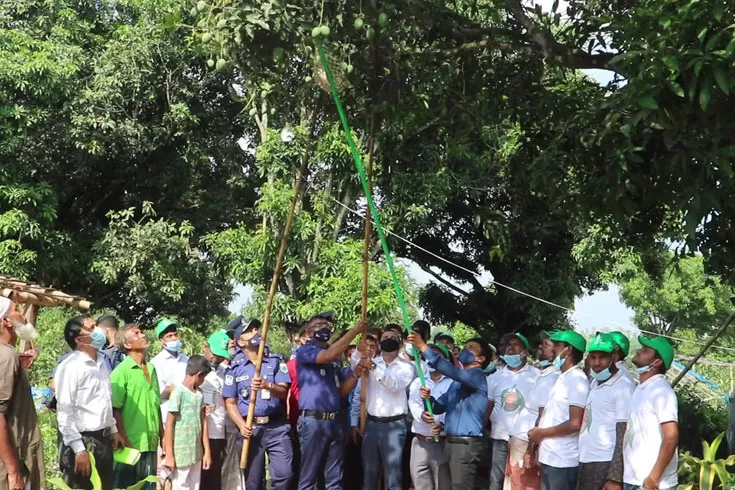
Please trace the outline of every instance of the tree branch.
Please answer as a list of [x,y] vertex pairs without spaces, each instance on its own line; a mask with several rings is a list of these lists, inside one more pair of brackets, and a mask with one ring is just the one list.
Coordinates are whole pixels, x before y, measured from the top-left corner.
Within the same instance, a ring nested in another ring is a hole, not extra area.
[[618,71],[609,64],[615,54],[611,53],[590,54],[578,48],[559,43],[549,31],[537,25],[526,13],[520,0],[506,0],[506,8],[527,32],[529,37],[540,49],[544,57],[550,62],[570,68],[579,69],[598,69]]
[[469,296],[469,293],[460,288],[454,284],[450,282],[433,271],[432,271],[430,267],[425,266],[422,264],[418,264],[421,268],[423,270],[435,278],[443,284],[448,287],[464,296]]

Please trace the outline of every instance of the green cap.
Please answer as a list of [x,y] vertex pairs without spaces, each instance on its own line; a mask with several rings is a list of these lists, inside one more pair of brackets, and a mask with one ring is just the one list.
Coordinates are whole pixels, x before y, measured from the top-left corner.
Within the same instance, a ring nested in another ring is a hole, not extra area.
[[207,342],[211,352],[215,355],[226,359],[230,359],[230,355],[228,351],[228,347],[230,339],[226,332],[222,330],[218,330],[212,334],[208,337]]
[[674,350],[670,343],[664,337],[649,337],[639,336],[638,339],[641,345],[651,348],[658,353],[661,358],[666,369],[669,369],[674,359]]
[[178,327],[178,323],[168,318],[163,318],[156,324],[155,330],[156,336],[160,339],[164,332],[170,329],[176,330]]
[[611,335],[607,333],[602,333],[598,332],[589,342],[586,350],[588,353],[593,351],[610,353],[614,352],[616,345]]
[[550,339],[555,342],[564,342],[569,344],[573,347],[582,352],[585,352],[586,345],[586,341],[583,336],[572,330],[558,330],[550,335]]
[[621,350],[623,357],[627,357],[629,353],[630,343],[628,338],[621,332],[617,331],[609,332],[609,334],[612,338],[614,342]]
[[525,347],[527,351],[530,350],[530,344],[528,340],[523,334],[519,333],[514,333],[513,335],[520,340],[521,340]]

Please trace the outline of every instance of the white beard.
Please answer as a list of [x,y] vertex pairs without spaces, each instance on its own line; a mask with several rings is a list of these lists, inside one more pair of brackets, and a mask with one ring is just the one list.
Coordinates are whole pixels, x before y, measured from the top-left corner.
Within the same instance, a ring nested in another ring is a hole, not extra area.
[[19,321],[14,321],[14,329],[19,339],[25,341],[32,341],[36,340],[39,336],[38,332],[32,324],[28,323],[23,323]]

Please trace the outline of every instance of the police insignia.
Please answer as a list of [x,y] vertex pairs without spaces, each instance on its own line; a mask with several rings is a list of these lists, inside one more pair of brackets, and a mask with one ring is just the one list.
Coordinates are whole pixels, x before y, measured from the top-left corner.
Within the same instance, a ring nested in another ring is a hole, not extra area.
[[234,380],[233,376],[231,375],[226,375],[225,378],[225,384],[228,385],[232,385]]

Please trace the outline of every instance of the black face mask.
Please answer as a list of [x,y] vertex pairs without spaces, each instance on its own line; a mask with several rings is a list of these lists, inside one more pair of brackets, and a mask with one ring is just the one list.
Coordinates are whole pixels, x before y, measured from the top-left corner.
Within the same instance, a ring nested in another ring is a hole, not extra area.
[[387,352],[389,353],[397,351],[399,348],[399,343],[397,339],[391,338],[385,338],[380,342],[381,351]]

